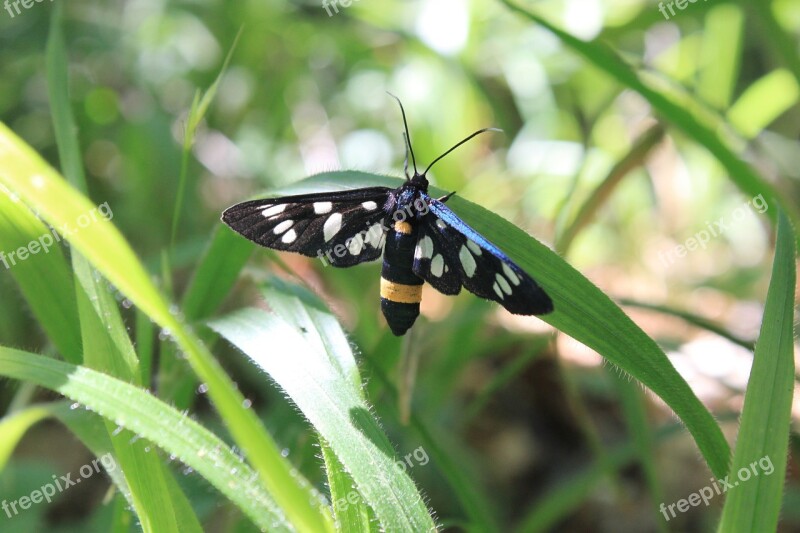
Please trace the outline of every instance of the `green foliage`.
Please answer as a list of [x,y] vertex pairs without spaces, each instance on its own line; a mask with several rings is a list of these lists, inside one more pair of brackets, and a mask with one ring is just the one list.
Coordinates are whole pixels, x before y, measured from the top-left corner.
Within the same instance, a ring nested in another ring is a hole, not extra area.
[[[12,517],[0,511],[0,529],[71,531],[371,531],[604,529],[758,531],[797,528],[799,517],[788,511],[799,488],[784,472],[796,458],[792,425],[798,183],[799,19],[791,2],[690,3],[667,20],[648,2],[595,2],[596,11],[570,2],[502,2],[453,3],[444,14],[433,4],[340,3],[330,18],[324,7],[285,3],[42,3],[0,19],[0,270],[0,485],[0,501],[18,500],[90,456],[113,458],[114,466],[90,482],[103,501],[73,489]],[[312,171],[330,168],[398,169],[403,156],[398,115],[386,89],[403,98],[420,167],[478,126],[501,125],[507,136],[482,136],[440,162],[431,177],[433,194],[459,191],[447,205],[533,276],[553,299],[556,311],[539,319],[512,317],[470,294],[449,298],[426,291],[421,319],[403,340],[389,334],[378,309],[378,265],[333,270],[312,259],[261,251],[219,223],[220,210],[245,198],[402,183],[373,171]],[[664,507],[703,490],[710,477],[741,481],[725,495],[668,520]],[[689,242],[745,204],[753,217],[696,247]],[[747,387],[727,368],[753,352]],[[767,475],[758,460],[769,457],[774,471]],[[752,210],[759,194],[768,207]]]
[[794,291],[796,284],[796,251],[792,228],[786,217],[780,216],[776,252],[760,335],[756,347],[734,454],[729,477],[737,485],[727,497],[718,531],[776,531],[780,513],[788,444],[790,414],[794,390]]

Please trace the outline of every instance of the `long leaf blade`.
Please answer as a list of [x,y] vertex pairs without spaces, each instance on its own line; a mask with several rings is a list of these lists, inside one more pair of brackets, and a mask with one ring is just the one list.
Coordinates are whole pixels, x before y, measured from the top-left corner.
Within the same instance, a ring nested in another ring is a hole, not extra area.
[[[202,382],[208,386],[210,397],[236,442],[252,463],[265,485],[287,514],[288,519],[299,529],[306,531],[329,530],[332,526],[330,515],[309,484],[280,453],[280,449],[255,414],[244,406],[244,398],[206,347],[158,291],[144,268],[120,232],[109,220],[100,219],[67,236],[72,246],[136,305],[165,330],[169,332]],[[4,124],[0,123],[0,182],[38,212],[51,225],[71,224],[94,208],[88,199],[73,189],[25,143]]]
[[219,438],[196,422],[143,390],[96,371],[50,359],[31,353],[0,346],[0,375],[19,380],[29,381],[58,392],[87,407],[121,427],[126,428],[151,441],[195,470],[226,496],[262,528],[289,530],[285,518],[273,499],[255,480],[258,475]]
[[770,285],[768,291],[760,335],[756,346],[752,368],[747,388],[730,478],[737,486],[728,492],[718,531],[776,531],[779,516],[786,468],[794,382],[794,306],[796,253],[793,233],[787,217],[780,213],[777,242]]
[[436,527],[418,491],[405,471],[396,466],[394,450],[364,400],[357,368],[347,340],[338,324],[312,296],[284,285],[281,289],[271,289],[266,296],[270,304],[281,316],[271,315],[260,309],[243,309],[211,322],[210,326],[237,347],[279,384],[329,445],[373,511],[384,531],[428,531]]

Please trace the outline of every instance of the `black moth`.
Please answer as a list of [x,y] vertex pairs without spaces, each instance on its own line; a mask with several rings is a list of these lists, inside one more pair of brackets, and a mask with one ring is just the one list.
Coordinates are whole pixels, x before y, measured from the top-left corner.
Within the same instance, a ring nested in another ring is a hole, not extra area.
[[[234,230],[253,242],[272,249],[295,252],[320,259],[336,267],[348,267],[384,256],[380,289],[382,311],[393,333],[398,336],[405,334],[419,314],[422,285],[426,282],[443,294],[456,295],[463,287],[480,297],[495,301],[515,315],[537,315],[553,311],[552,301],[537,283],[498,248],[466,224],[444,204],[452,194],[436,199],[428,196],[427,171],[440,159],[465,142],[488,129],[479,130],[457,144],[433,161],[421,175],[417,170],[404,111],[400,103],[405,129],[406,157],[404,170],[407,181],[400,188],[372,187],[339,192],[329,192],[255,200],[237,204],[224,211],[221,219]],[[414,168],[413,178],[408,173],[408,155],[410,151]]]

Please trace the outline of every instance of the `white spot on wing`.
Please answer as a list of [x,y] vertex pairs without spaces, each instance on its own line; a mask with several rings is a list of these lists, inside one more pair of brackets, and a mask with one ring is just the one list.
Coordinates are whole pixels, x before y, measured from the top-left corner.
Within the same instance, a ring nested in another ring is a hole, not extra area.
[[504,296],[498,284],[498,283],[495,282],[493,285],[493,289],[500,299],[502,299],[505,297]]
[[337,212],[331,215],[325,222],[323,228],[324,237],[325,243],[329,241],[340,231],[342,222],[342,214]]
[[518,286],[521,281],[517,275],[507,264],[503,263],[502,265],[503,273],[514,285]]
[[466,244],[466,245],[472,253],[476,256],[481,256],[482,254],[482,250],[476,243],[471,240],[467,239]]
[[364,243],[361,233],[351,239],[347,244],[348,251],[353,255],[359,255],[363,248]]
[[377,209],[377,203],[373,201],[366,201],[362,203],[362,207],[367,210],[370,211]]
[[294,222],[293,220],[285,220],[277,225],[274,229],[273,231],[276,235],[284,233],[287,230],[293,226]]
[[274,205],[264,209],[262,213],[264,217],[270,217],[282,213],[286,208],[288,204],[277,204],[279,205]]
[[499,286],[503,292],[509,295],[511,294],[512,290],[508,282],[501,274],[497,273],[496,276],[496,281]]
[[381,238],[383,235],[383,227],[380,222],[374,224],[368,229],[365,237],[364,242],[371,245],[376,248],[378,248],[380,243]]
[[296,231],[293,229],[291,229],[288,231],[282,236],[281,241],[284,243],[289,244],[295,241],[297,237]]
[[466,246],[462,246],[459,252],[459,260],[460,260],[465,273],[468,277],[472,277],[475,273],[477,265],[472,255]]
[[436,225],[439,229],[443,230],[446,229],[447,225],[446,226],[445,222],[438,218],[436,220]]
[[432,259],[431,266],[431,273],[437,277],[441,277],[443,273],[444,265],[444,260],[442,255],[438,254]]
[[324,214],[330,212],[332,208],[332,202],[316,202],[313,204],[314,212],[317,214]]
[[429,236],[425,235],[418,242],[415,251],[415,259],[427,259],[432,257],[433,251],[433,243]]

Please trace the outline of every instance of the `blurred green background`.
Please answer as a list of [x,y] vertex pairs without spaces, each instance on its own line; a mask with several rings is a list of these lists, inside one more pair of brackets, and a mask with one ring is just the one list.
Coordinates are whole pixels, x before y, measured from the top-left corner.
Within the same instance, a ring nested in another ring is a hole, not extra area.
[[[403,100],[420,168],[478,127],[497,126],[505,133],[482,135],[439,163],[430,176],[432,182],[496,212],[554,248],[611,297],[626,304],[626,313],[663,347],[686,380],[732,437],[753,357],[747,347],[758,334],[773,253],[772,198],[755,199],[736,187],[727,169],[692,136],[545,29],[489,0],[356,1],[329,11],[316,2],[237,2],[132,0],[127,2],[64,2],[64,29],[69,61],[69,90],[92,202],[110,204],[114,222],[164,289],[179,298],[227,206],[322,171],[347,168],[400,176],[403,162],[402,120],[390,91]],[[652,472],[623,452],[631,437],[619,381],[627,379],[593,352],[533,317],[516,317],[467,293],[447,298],[425,287],[422,314],[407,345],[390,335],[378,308],[379,264],[338,271],[309,258],[257,250],[223,310],[259,301],[252,282],[267,275],[298,276],[324,298],[348,331],[361,359],[370,400],[401,456],[437,442],[502,529],[578,531],[706,531],[715,527],[722,498],[665,522],[655,507],[682,498],[708,484],[709,473],[692,440],[658,398],[643,393],[654,450]],[[604,42],[640,71],[641,77],[706,125],[780,191],[782,201],[796,206],[800,173],[800,3],[784,0],[763,3],[710,1],[691,3],[666,20],[657,3],[632,0],[537,1],[526,6],[580,39]],[[44,60],[52,3],[44,1],[16,13],[13,3],[0,12],[0,119],[58,168]],[[324,492],[318,447],[306,421],[271,382],[251,371],[230,347],[219,344],[215,353],[294,464]],[[25,436],[0,477],[0,498],[14,499],[58,474],[77,469],[92,457],[61,425],[47,421]],[[99,475],[52,504],[36,506],[2,527],[3,531],[103,531],[111,512],[107,479]],[[0,273],[0,343],[32,351],[54,353],[10,276]],[[193,144],[168,283],[163,268],[178,192],[184,131],[194,95],[214,83],[229,51],[232,57]],[[208,531],[246,531],[254,527],[200,478],[174,463],[185,491]],[[466,528],[468,513],[433,460],[410,471],[445,530]],[[800,492],[793,462],[799,446],[793,430],[781,531],[800,531]],[[218,423],[201,390],[176,402],[214,430]],[[702,248],[678,254],[678,248],[722,218],[728,228]],[[6,410],[19,398],[18,383],[3,381],[0,408]],[[133,310],[125,309],[126,321],[135,332]],[[393,396],[378,372],[400,390]]]

